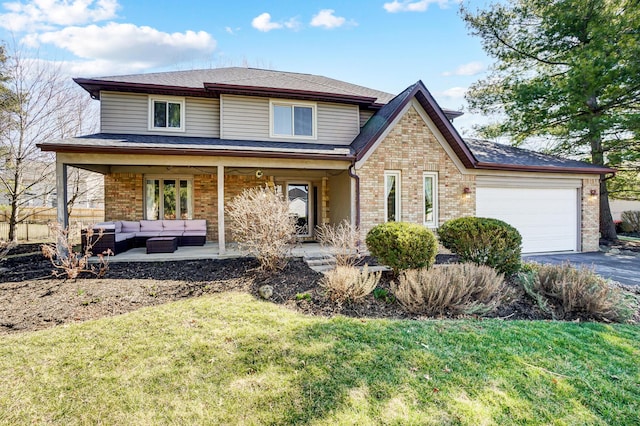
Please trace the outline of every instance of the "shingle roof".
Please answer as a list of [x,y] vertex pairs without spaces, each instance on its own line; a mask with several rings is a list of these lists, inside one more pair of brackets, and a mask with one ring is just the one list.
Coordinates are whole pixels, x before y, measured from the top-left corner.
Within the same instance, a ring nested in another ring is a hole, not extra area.
[[597,169],[601,171],[602,167],[581,161],[573,160],[519,148],[490,141],[471,138],[467,138],[463,140],[471,150],[473,154],[480,163],[495,164],[502,164],[526,166],[539,167],[543,166],[549,167],[592,169]]
[[295,156],[332,158],[349,160],[352,156],[352,152],[349,146],[292,142],[278,142],[239,140],[231,140],[215,138],[191,137],[168,135],[147,135],[98,133],[39,144],[42,150],[47,151],[76,152],[123,151],[132,152],[163,153],[177,155],[183,154],[252,156],[256,157],[274,155],[294,158]]
[[252,68],[230,67],[208,69],[168,72],[99,77],[88,79],[77,79],[82,86],[83,81],[100,82],[116,82],[133,84],[171,86],[195,89],[203,89],[205,83],[244,86],[249,86],[304,91],[374,98],[376,103],[384,104],[393,98],[393,94],[388,93],[326,77],[317,75],[268,70]]

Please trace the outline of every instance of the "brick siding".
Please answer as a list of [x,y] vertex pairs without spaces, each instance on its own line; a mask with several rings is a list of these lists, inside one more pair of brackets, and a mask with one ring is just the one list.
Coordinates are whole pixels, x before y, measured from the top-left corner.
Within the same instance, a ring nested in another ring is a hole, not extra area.
[[[374,226],[384,221],[385,202],[384,189],[384,171],[400,171],[401,208],[400,220],[406,222],[423,223],[423,172],[438,172],[438,220],[439,224],[456,217],[473,215],[475,211],[475,175],[462,175],[413,106],[412,106],[401,119],[357,172],[360,178],[361,229],[364,235]],[[465,186],[471,189],[471,194],[463,195]]]

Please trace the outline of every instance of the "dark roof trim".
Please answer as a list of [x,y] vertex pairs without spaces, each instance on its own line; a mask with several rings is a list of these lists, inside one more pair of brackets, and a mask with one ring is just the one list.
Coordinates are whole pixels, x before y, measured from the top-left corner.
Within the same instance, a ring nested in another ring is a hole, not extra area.
[[350,154],[336,154],[294,153],[262,151],[242,150],[219,150],[209,149],[187,148],[127,147],[129,148],[124,148],[109,146],[83,145],[62,145],[46,143],[36,145],[43,151],[70,153],[103,153],[125,155],[140,154],[163,155],[209,156],[232,157],[268,158],[287,159],[340,160],[349,162],[353,161],[354,156]]
[[377,98],[343,94],[310,91],[306,91],[291,89],[238,85],[215,83],[208,83],[204,82],[204,88],[217,94],[231,94],[282,97],[296,99],[314,100],[340,102],[356,103],[366,106],[373,105]]
[[74,78],[73,80],[90,94],[93,99],[100,99],[100,91],[105,90],[140,93],[165,95],[184,96],[211,97],[212,94],[207,92],[204,88],[181,87],[175,86],[123,82],[87,79],[81,78]]
[[389,126],[399,115],[407,104],[415,97],[420,103],[450,145],[467,168],[474,168],[474,165],[477,161],[452,125],[447,116],[435,101],[422,82],[423,81],[419,81],[392,100],[377,113],[382,114],[385,107],[392,109],[389,111],[384,111],[385,119],[384,125],[380,126],[374,134],[365,144],[363,148],[356,150],[356,161],[360,161],[379,139]]
[[477,159],[449,120],[453,116],[449,111],[445,113],[439,106],[422,81],[419,81],[393,99],[376,114],[381,120],[380,124],[366,141],[360,141],[357,137],[352,146],[356,153],[356,161],[361,160],[380,138],[413,98],[417,100],[434,123],[449,145],[466,168],[482,170],[517,171],[536,172],[591,174],[597,175],[615,173],[615,170],[605,167],[554,166],[544,165],[525,165],[481,162]]
[[375,103],[377,98],[352,95],[307,91],[290,89],[211,83],[204,83],[202,88],[136,83],[78,78],[73,80],[91,94],[92,99],[100,99],[100,90],[108,90],[152,94],[205,97],[217,97],[221,94],[231,94],[265,96],[306,100],[326,101],[331,102],[356,104],[377,108],[381,106]]

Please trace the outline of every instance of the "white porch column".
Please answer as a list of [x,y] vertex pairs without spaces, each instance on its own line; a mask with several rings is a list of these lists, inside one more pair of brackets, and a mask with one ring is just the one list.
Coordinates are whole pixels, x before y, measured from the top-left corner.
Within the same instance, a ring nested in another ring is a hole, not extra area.
[[218,234],[219,254],[226,254],[225,238],[224,207],[224,166],[218,165],[217,168],[217,188],[218,220]]
[[57,216],[57,220],[64,229],[68,226],[68,218],[66,205],[67,203],[67,165],[56,157],[56,198]]

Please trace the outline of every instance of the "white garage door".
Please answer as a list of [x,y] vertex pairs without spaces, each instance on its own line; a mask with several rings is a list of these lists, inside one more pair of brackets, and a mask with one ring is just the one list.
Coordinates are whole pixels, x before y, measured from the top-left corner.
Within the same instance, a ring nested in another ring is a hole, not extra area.
[[529,188],[510,188],[478,187],[476,198],[476,216],[497,218],[511,224],[521,233],[523,242],[522,251],[526,253],[562,251],[576,251],[578,240],[578,215],[577,190],[565,188],[551,188],[547,189]]

